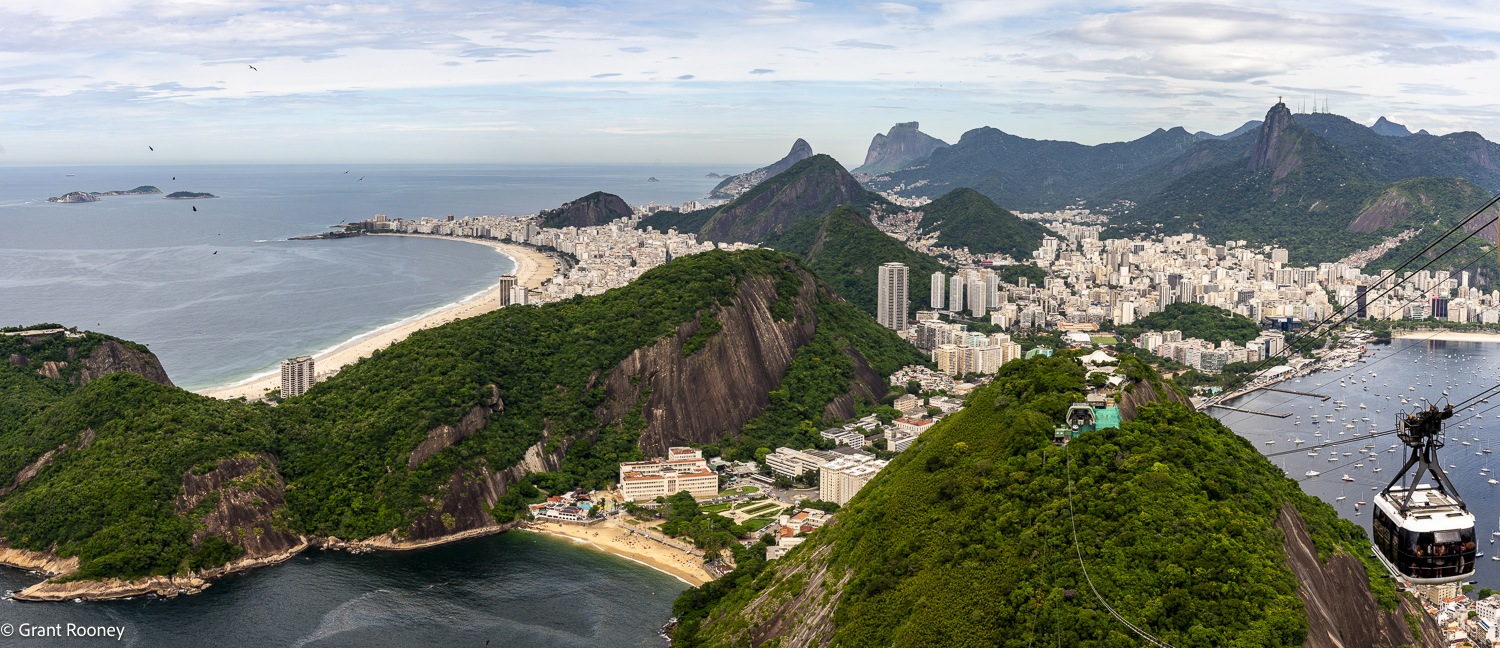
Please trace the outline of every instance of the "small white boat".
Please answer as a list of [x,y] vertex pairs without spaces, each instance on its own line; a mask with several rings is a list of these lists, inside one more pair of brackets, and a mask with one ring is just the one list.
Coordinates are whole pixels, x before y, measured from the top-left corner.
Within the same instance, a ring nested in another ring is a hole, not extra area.
[[1319,475],[1320,473],[1314,470],[1310,470],[1305,473],[1306,478],[1307,477],[1314,477]]
[[1354,481],[1354,479],[1346,474],[1344,474],[1341,479],[1342,481],[1346,482],[1350,482]]

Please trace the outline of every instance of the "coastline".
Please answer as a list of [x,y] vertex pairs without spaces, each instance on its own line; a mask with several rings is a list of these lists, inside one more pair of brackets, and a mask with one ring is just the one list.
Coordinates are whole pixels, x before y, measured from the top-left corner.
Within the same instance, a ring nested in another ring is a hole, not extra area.
[[1500,332],[1491,333],[1449,331],[1437,330],[1439,331],[1406,331],[1392,334],[1392,339],[1414,339],[1440,341],[1469,342],[1500,342]]
[[703,569],[690,567],[690,563],[701,563],[701,559],[695,557],[685,560],[681,559],[682,551],[662,546],[658,543],[636,536],[633,543],[615,539],[625,531],[614,524],[608,523],[587,527],[568,526],[557,523],[533,522],[526,527],[517,527],[517,529],[548,535],[586,545],[605,553],[629,560],[669,575],[692,587],[698,587],[710,581]]
[[[494,311],[498,303],[498,284],[451,304],[369,331],[333,347],[312,354],[318,374],[342,368],[406,338],[416,331]],[[555,273],[556,265],[552,259],[535,250],[496,241],[415,234],[374,234],[370,236],[410,236],[469,242],[494,247],[514,260],[518,284],[531,288],[539,288]],[[280,386],[279,370],[274,369],[234,383],[198,390],[198,394],[220,399],[257,398]]]

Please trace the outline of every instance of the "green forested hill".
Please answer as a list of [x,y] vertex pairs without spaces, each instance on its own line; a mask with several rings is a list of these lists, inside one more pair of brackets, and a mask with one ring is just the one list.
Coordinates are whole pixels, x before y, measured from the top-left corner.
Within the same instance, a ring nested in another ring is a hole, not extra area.
[[1197,338],[1216,344],[1226,339],[1242,345],[1256,337],[1262,332],[1257,324],[1248,318],[1214,306],[1192,303],[1175,303],[1167,306],[1164,310],[1139,319],[1129,325],[1117,327],[1116,332],[1127,339],[1132,339],[1147,330],[1162,332],[1179,329],[1185,338]]
[[[1079,553],[1099,593],[1119,612],[1174,646],[1301,646],[1310,628],[1276,523],[1285,506],[1301,513],[1324,560],[1337,552],[1363,559],[1370,550],[1363,529],[1339,518],[1331,507],[1306,495],[1244,440],[1211,418],[1176,404],[1149,404],[1121,428],[1086,433],[1063,449],[1049,443],[1050,432],[1084,388],[1084,373],[1074,359],[1061,355],[1005,364],[993,384],[969,396],[966,408],[937,425],[877,476],[825,527],[778,561],[746,560],[726,579],[686,592],[677,600],[674,646],[803,645],[945,647],[1039,646],[1104,647],[1144,645],[1102,608],[1080,570]],[[1387,610],[1398,601],[1389,581],[1371,578],[1368,585]],[[1132,365],[1136,390],[1162,386],[1147,367]]]
[[801,222],[785,232],[770,237],[764,242],[767,247],[801,256],[812,270],[838,293],[869,314],[875,314],[878,289],[878,267],[886,262],[901,262],[909,268],[909,303],[913,310],[927,309],[930,303],[930,276],[944,267],[937,260],[908,248],[900,241],[878,230],[869,218],[850,205],[839,207],[826,217]]
[[[514,465],[539,441],[547,453],[569,446],[558,470],[531,479],[544,488],[598,487],[614,480],[618,461],[639,459],[640,406],[617,421],[600,418],[616,404],[599,379],[633,352],[676,334],[680,324],[726,308],[746,286],[773,283],[771,311],[779,321],[817,315],[813,338],[799,349],[760,417],[746,424],[743,434],[722,438],[727,455],[752,455],[760,445],[800,444],[824,424],[824,405],[850,390],[859,359],[881,372],[924,360],[917,351],[842,300],[802,288],[808,275],[795,258],[767,251],[715,252],[686,256],[652,270],[626,287],[535,308],[515,307],[421,331],[275,407],[213,400],[125,373],[110,374],[79,387],[40,377],[32,369],[0,362],[0,411],[15,417],[0,421],[0,486],[11,484],[22,467],[63,443],[37,475],[0,499],[0,537],[15,547],[81,558],[77,577],[134,577],[168,574],[219,563],[234,556],[190,543],[198,514],[174,511],[187,472],[208,473],[220,459],[253,454],[277,457],[287,503],[271,523],[278,529],[350,539],[393,533],[398,539],[439,505],[446,490]],[[487,403],[496,411],[470,435],[410,467],[407,460],[432,429],[474,417],[476,406]],[[496,518],[508,519],[522,502],[509,498],[494,508]]]
[[763,181],[733,200],[720,207],[686,213],[660,212],[642,220],[638,227],[653,227],[660,232],[675,227],[681,232],[697,232],[702,240],[751,242],[758,243],[805,220],[823,218],[839,205],[850,204],[864,210],[874,209],[895,210],[895,206],[878,194],[864,189],[836,160],[824,153],[799,161],[783,172]]
[[920,208],[923,213],[919,228],[924,235],[937,234],[937,245],[945,247],[958,248],[967,246],[971,253],[982,254],[1003,253],[1022,261],[1030,259],[1030,253],[1040,248],[1042,238],[1051,232],[1038,223],[1022,220],[973,189],[958,188]]

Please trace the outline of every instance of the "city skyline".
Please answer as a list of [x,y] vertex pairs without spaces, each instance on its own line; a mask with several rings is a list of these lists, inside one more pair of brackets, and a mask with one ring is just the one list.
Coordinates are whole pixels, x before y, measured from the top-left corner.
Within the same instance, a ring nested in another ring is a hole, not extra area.
[[101,3],[18,0],[0,11],[10,37],[0,48],[0,99],[5,106],[0,165],[340,162],[448,162],[463,163],[676,162],[756,166],[779,157],[797,136],[851,168],[860,164],[871,137],[899,121],[921,121],[924,131],[952,143],[970,129],[989,126],[1026,137],[1095,143],[1136,139],[1161,126],[1225,133],[1262,114],[1280,96],[1291,106],[1319,104],[1367,125],[1380,116],[1437,134],[1459,131],[1500,132],[1490,98],[1467,88],[1495,63],[1497,19],[1466,3],[1339,2],[1307,12],[1290,3],[937,2],[825,3],[771,0],[727,4],[615,2],[579,6],[456,2],[441,5],[139,2]]

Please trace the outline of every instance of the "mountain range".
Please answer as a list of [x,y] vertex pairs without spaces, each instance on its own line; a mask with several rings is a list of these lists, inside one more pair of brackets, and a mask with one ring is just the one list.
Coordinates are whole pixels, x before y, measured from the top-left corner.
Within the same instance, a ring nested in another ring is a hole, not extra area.
[[919,122],[906,122],[894,125],[887,134],[875,134],[868,149],[864,163],[850,172],[856,174],[874,175],[904,168],[928,156],[937,149],[947,147],[947,143],[919,131]]
[[743,174],[732,175],[725,178],[709,192],[708,197],[715,200],[735,199],[761,182],[787,170],[797,163],[813,156],[813,149],[804,139],[798,138],[786,156],[771,164]]
[[785,231],[768,237],[762,244],[773,249],[798,255],[816,274],[839,294],[868,314],[877,313],[878,269],[883,263],[896,262],[905,264],[909,270],[909,307],[911,311],[926,309],[930,303],[930,275],[943,270],[943,265],[932,257],[909,249],[900,241],[877,229],[867,216],[851,205],[841,205],[825,217],[803,220]]

